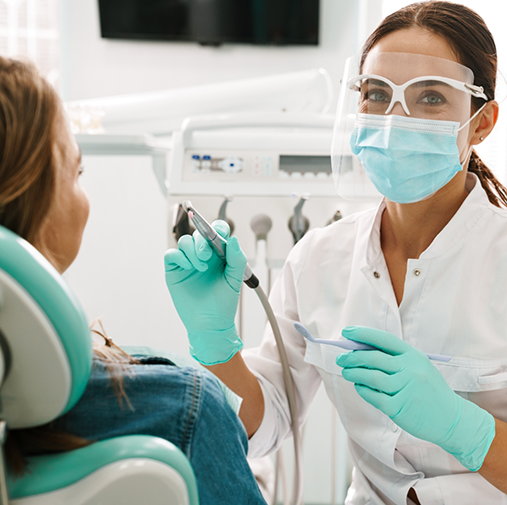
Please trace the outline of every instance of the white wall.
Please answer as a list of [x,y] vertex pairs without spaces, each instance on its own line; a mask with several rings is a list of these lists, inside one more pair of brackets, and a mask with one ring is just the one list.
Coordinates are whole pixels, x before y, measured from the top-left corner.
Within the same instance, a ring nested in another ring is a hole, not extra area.
[[268,47],[228,44],[217,48],[200,46],[196,43],[123,41],[100,38],[100,32],[97,0],[63,0],[62,31],[63,62],[62,90],[65,100],[74,100],[129,93],[182,87],[321,67],[327,68],[337,85],[343,66],[344,58],[358,51],[356,20],[358,4],[371,5],[367,11],[375,21],[382,3],[378,0],[322,0],[320,20],[320,46],[294,47]]

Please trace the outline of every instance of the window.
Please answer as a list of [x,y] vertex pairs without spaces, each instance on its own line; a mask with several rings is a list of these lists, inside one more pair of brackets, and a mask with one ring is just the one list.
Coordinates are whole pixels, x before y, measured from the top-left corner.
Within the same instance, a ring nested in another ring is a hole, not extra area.
[[59,18],[59,0],[0,0],[0,55],[14,57],[27,57],[35,63],[41,72],[54,86],[58,88],[60,55]]

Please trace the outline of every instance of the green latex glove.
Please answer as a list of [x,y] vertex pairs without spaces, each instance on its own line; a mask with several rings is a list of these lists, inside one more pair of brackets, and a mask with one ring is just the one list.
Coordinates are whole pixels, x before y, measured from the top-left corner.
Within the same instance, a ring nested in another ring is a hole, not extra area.
[[462,398],[450,388],[443,377],[426,355],[390,333],[366,327],[347,327],[342,332],[343,337],[375,346],[380,350],[354,351],[336,357],[336,363],[343,368],[343,378],[355,384],[355,388],[362,398],[387,415],[399,426],[411,435],[438,445],[458,459],[462,465],[472,471],[480,469],[495,435],[495,422],[493,416],[473,403]]
[[[169,249],[164,256],[166,282],[177,311],[187,330],[190,346],[190,354],[203,365],[212,365],[228,361],[243,345],[238,335],[235,325],[235,319],[244,272],[247,260],[235,236],[228,239],[226,250],[226,264],[219,259],[206,240],[196,231],[192,236],[188,235],[182,236],[178,243],[178,249]],[[213,226],[220,235],[227,239],[229,234],[229,226],[223,221],[214,221]]]

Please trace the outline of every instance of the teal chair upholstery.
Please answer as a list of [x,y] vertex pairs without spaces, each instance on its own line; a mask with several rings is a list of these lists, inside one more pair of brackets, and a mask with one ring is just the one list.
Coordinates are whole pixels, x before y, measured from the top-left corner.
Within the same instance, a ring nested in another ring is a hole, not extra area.
[[[0,440],[6,430],[33,427],[47,423],[68,411],[80,398],[90,377],[92,361],[92,349],[90,332],[85,315],[76,297],[60,275],[38,251],[14,233],[0,226]],[[30,457],[27,471],[22,477],[12,477],[3,467],[3,450],[0,459],[0,504],[33,505],[151,504],[198,505],[198,494],[194,475],[189,461],[181,451],[167,440],[143,435],[133,435],[101,441],[80,449],[58,454]]]

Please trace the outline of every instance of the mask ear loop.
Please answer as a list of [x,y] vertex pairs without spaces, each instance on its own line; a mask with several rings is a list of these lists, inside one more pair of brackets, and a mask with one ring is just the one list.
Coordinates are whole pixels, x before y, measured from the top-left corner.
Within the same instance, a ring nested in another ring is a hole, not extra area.
[[470,146],[467,154],[463,163],[460,162],[462,169],[468,169],[468,165],[469,165],[473,148],[473,146]]
[[461,126],[457,129],[458,133],[460,131],[472,121],[484,108],[487,104],[489,102],[485,102],[478,110]]
[[[486,102],[475,113],[471,116],[469,120],[466,121],[463,125],[459,127],[457,131],[459,132],[461,130],[471,122],[484,108],[487,104],[487,102]],[[468,150],[467,154],[463,163],[460,162],[463,169],[468,168],[473,148],[473,146],[470,146]]]

